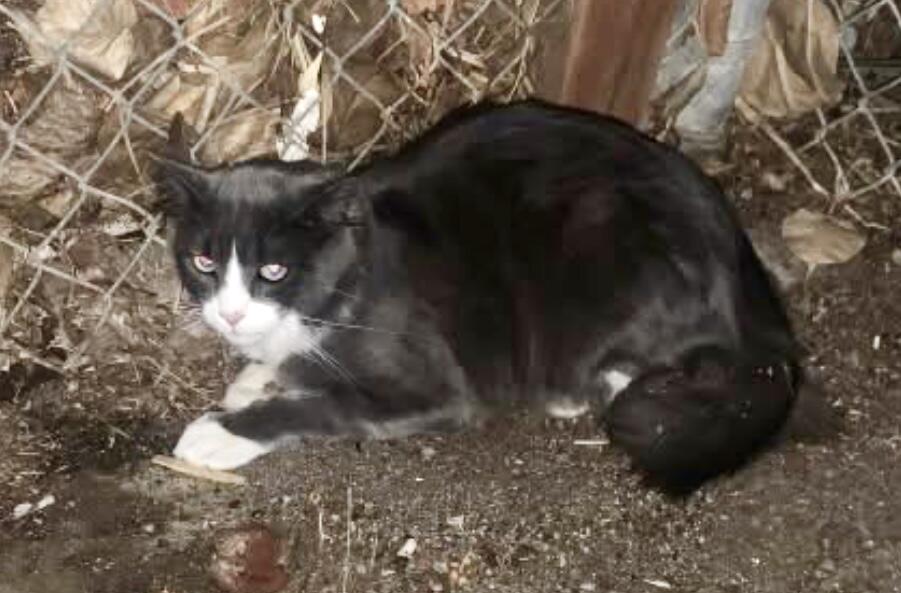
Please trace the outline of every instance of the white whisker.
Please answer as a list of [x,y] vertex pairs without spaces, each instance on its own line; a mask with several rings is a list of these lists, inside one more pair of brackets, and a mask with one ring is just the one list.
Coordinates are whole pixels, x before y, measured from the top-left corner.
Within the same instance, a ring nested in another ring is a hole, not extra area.
[[301,315],[299,314],[300,319],[304,322],[313,325],[329,327],[340,329],[348,329],[372,332],[403,337],[411,337],[425,339],[423,336],[407,332],[394,331],[370,326],[344,323],[328,321],[323,319]]
[[346,291],[337,288],[336,286],[327,284],[327,283],[316,280],[319,285],[335,293],[353,300],[361,300],[361,297],[359,295]]
[[351,383],[355,383],[355,379],[339,361],[327,352],[319,345],[311,343],[308,350],[303,354],[307,359],[318,364],[325,370],[333,373],[343,379]]
[[338,359],[333,356],[320,345],[315,345],[314,350],[333,367],[335,371],[351,383],[355,383],[355,380],[351,373],[342,365]]

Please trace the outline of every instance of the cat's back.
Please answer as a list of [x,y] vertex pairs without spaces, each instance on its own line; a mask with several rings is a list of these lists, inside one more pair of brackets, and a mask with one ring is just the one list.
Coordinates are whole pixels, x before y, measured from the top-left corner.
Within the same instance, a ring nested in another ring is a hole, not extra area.
[[398,242],[391,242],[410,295],[431,312],[469,375],[480,385],[497,386],[511,383],[565,386],[582,382],[581,372],[613,355],[654,364],[668,364],[699,343],[724,345],[732,349],[751,342],[782,348],[791,341],[781,310],[731,207],[722,192],[688,158],[619,121],[591,113],[530,101],[502,106],[487,105],[459,110],[393,156],[376,162],[359,175],[369,182],[375,218]]
[[733,210],[717,187],[687,157],[614,118],[533,100],[503,105],[483,104],[454,111],[433,128],[366,173],[378,188],[391,188],[376,199],[377,210],[390,222],[409,223],[417,236],[428,236],[458,245],[464,243],[478,247],[472,254],[475,259],[488,250],[497,253],[516,248],[516,242],[535,244],[547,252],[558,252],[565,241],[579,249],[587,240],[593,250],[629,249],[654,243],[667,249],[716,252],[727,258],[734,253],[739,226]]
[[[688,224],[711,222],[716,226],[734,226],[730,209],[710,180],[684,155],[614,118],[532,99],[503,105],[482,104],[453,111],[422,136],[402,148],[396,155],[375,167],[373,173],[383,184],[401,188],[424,209],[443,208],[447,201],[467,206],[474,215],[510,215],[512,210],[571,207],[586,198],[607,211],[629,209],[650,217],[663,217]],[[499,208],[494,214],[489,206]]]

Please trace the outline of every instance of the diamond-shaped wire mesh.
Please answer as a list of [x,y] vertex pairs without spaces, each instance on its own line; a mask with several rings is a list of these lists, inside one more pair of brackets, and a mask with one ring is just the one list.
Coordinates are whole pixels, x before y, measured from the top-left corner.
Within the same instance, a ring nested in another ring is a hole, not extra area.
[[895,198],[901,196],[898,131],[901,124],[901,67],[898,57],[901,52],[901,5],[895,0],[829,0],[830,7],[841,17],[843,33],[840,44],[840,69],[847,86],[842,102],[837,107],[826,110],[820,109],[801,121],[780,125],[763,124],[764,130],[801,172],[812,189],[830,200],[831,208],[838,209],[866,224],[855,208],[855,201],[865,197],[880,196]]
[[16,47],[15,76],[0,76],[3,116],[0,120],[0,370],[24,359],[72,376],[98,365],[128,365],[145,358],[160,368],[168,333],[186,309],[169,260],[149,176],[153,155],[163,149],[171,116],[180,111],[191,128],[193,156],[209,164],[275,151],[277,136],[292,137],[292,112],[305,90],[316,89],[320,113],[318,129],[305,139],[312,158],[349,160],[353,165],[421,130],[452,106],[489,96],[507,99],[535,92],[537,29],[565,25],[569,6],[562,0],[306,0],[259,2],[225,0],[17,0],[0,5],[3,40]]

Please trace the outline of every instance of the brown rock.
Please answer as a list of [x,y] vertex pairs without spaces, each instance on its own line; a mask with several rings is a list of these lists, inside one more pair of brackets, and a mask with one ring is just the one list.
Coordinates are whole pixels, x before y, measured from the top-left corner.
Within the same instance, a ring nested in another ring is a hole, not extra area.
[[218,534],[210,570],[212,578],[221,589],[230,593],[277,593],[287,586],[289,579],[284,564],[284,554],[283,543],[265,525],[251,524],[240,527],[226,530]]

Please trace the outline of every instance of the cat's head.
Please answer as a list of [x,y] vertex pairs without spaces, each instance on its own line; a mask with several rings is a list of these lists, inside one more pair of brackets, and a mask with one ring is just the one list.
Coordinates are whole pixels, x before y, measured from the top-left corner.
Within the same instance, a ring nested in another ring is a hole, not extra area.
[[172,160],[160,162],[156,177],[171,227],[171,242],[180,278],[190,295],[202,305],[203,317],[208,324],[251,357],[275,341],[303,341],[303,336],[285,335],[292,330],[303,333],[306,318],[318,318],[336,294],[336,285],[357,263],[362,214],[357,200],[338,193],[342,174],[311,162],[289,163],[267,160],[254,160],[207,170]]

